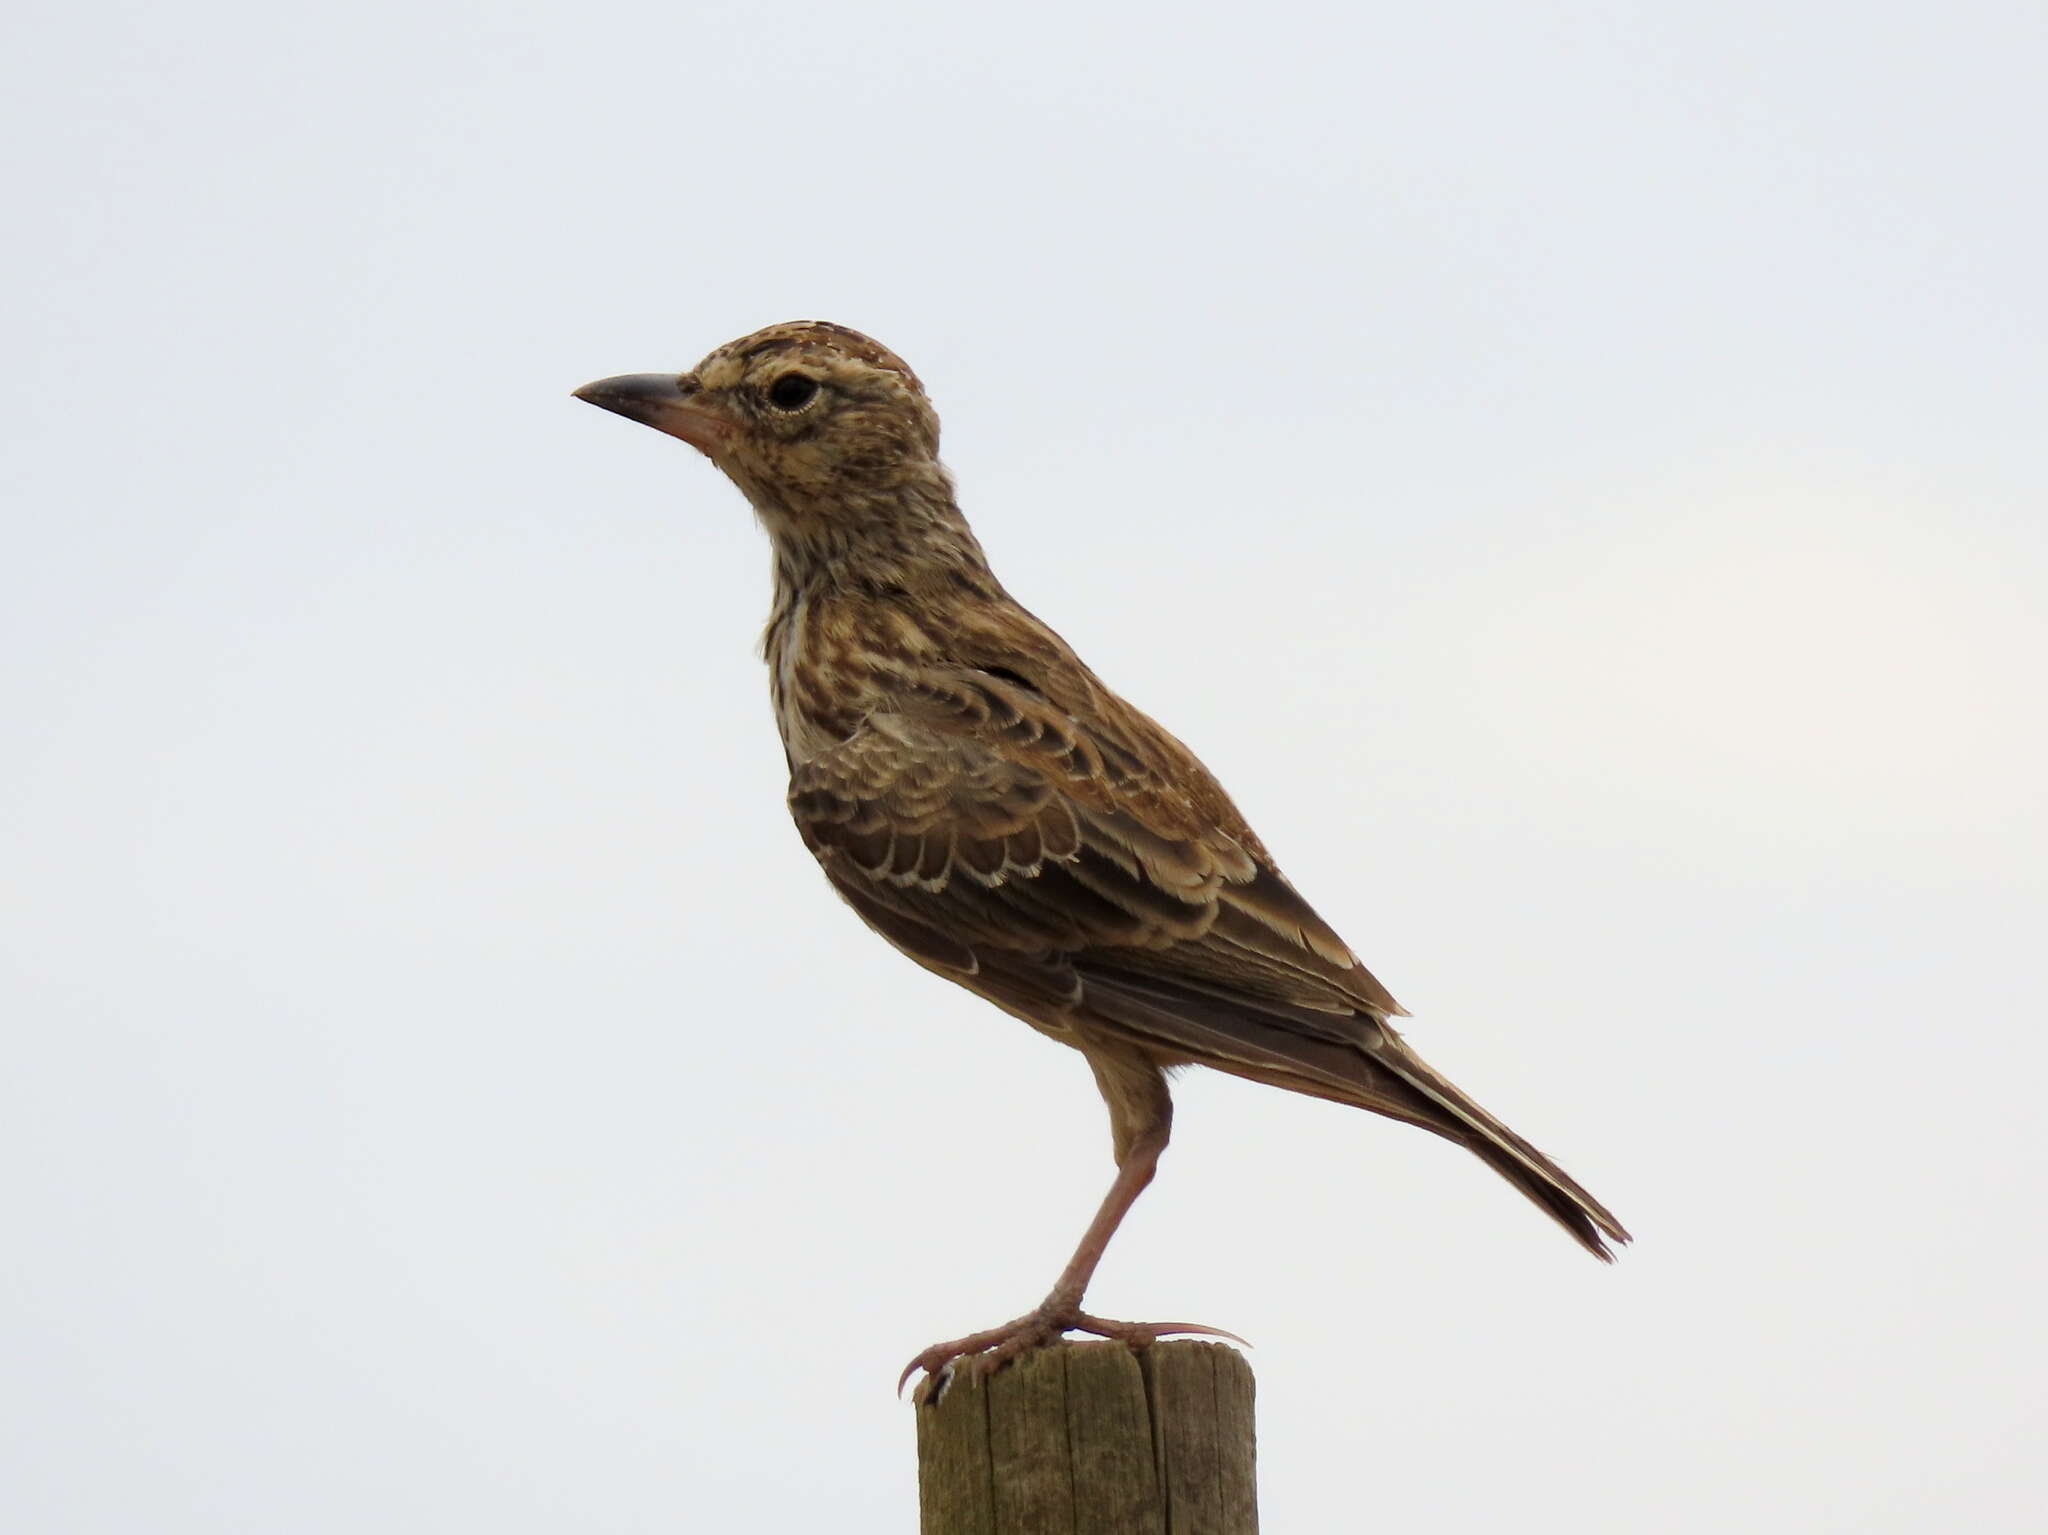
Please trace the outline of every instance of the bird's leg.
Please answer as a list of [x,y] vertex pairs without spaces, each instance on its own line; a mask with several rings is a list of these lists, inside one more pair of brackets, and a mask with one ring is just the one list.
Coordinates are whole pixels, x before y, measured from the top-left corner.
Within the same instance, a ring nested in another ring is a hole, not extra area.
[[1044,1300],[1032,1311],[1002,1325],[928,1348],[910,1361],[899,1378],[899,1388],[918,1370],[934,1375],[956,1359],[974,1356],[990,1371],[1022,1353],[1055,1342],[1067,1331],[1080,1331],[1142,1347],[1167,1334],[1204,1334],[1244,1341],[1220,1329],[1182,1322],[1132,1323],[1090,1316],[1079,1309],[1083,1295],[1122,1220],[1151,1180],[1170,1135],[1171,1113],[1162,1076],[1135,1126],[1104,1079],[1104,1095],[1110,1099],[1119,1152],[1116,1177],[1070,1259]]
[[1079,1244],[1037,1312],[1079,1315],[1079,1304],[1114,1234],[1137,1199],[1153,1179],[1168,1138],[1168,1125],[1163,1123],[1139,1136],[1119,1159],[1116,1176]]

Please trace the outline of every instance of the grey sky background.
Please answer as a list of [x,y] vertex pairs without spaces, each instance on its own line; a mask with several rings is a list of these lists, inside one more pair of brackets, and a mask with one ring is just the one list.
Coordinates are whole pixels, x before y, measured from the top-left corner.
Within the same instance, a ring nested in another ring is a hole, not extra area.
[[1176,1142],[1090,1296],[1109,1315],[1197,1317],[1254,1340],[1267,1528],[1907,1532],[2035,1530],[2043,1498],[2043,1002],[2048,544],[2044,12],[2034,3],[1152,7],[628,4],[16,6],[0,71],[6,150],[0,670],[0,1176],[8,1235],[0,1332],[0,1525],[30,1531],[911,1529],[912,1420],[889,1386],[915,1349],[1019,1312],[1043,1293],[1109,1175],[1105,1118],[1082,1061],[899,959],[834,902],[791,831],[754,639],[766,607],[765,547],[737,494],[688,449],[570,400],[587,378],[675,367],[764,322],[823,316],[869,331],[909,358],[935,395],[967,508],[1008,585],[1216,768],[1299,885],[1412,1010],[1418,1048],[1584,1179],[1640,1238],[1603,1272],[1469,1157],[1399,1125],[1211,1075],[1183,1079]]

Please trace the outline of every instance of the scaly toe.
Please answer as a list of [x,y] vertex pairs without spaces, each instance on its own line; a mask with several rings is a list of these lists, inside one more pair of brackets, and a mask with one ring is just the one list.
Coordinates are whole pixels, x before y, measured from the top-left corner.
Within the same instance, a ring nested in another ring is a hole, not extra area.
[[[933,1345],[915,1356],[905,1367],[899,1377],[897,1391],[899,1396],[912,1375],[921,1372],[935,1378],[957,1360],[982,1356],[989,1351],[1017,1339],[1028,1339],[1036,1330],[1039,1315],[1035,1312],[996,1327],[948,1342]],[[1014,1352],[1033,1346],[1028,1342],[1023,1342]]]
[[908,1362],[898,1379],[898,1395],[913,1374],[921,1372],[933,1378],[963,1360],[990,1374],[1021,1355],[1057,1342],[1070,1330],[1123,1342],[1135,1349],[1148,1346],[1164,1335],[1193,1334],[1224,1338],[1248,1347],[1248,1342],[1232,1332],[1200,1324],[1180,1322],[1138,1323],[1096,1317],[1072,1308],[1042,1308],[998,1327],[930,1347]]

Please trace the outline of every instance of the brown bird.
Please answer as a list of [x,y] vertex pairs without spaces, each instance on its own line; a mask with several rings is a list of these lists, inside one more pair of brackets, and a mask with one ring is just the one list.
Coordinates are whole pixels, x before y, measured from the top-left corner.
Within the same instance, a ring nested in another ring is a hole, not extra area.
[[575,391],[579,398],[677,437],[702,451],[751,501],[773,544],[775,589],[763,645],[791,778],[787,801],[802,836],[841,898],[898,950],[1085,1056],[1109,1109],[1117,1176],[1052,1291],[1026,1316],[925,1350],[903,1374],[979,1354],[992,1366],[1074,1329],[1142,1344],[1167,1331],[1215,1332],[1195,1325],[1118,1323],[1082,1312],[1083,1293],[1121,1219],[1152,1178],[1171,1126],[1167,1071],[1193,1063],[1417,1124],[1474,1152],[1603,1261],[1629,1236],[1612,1215],[1558,1166],[1422,1061],[1386,1022],[1404,1010],[1291,885],[1213,777],[1181,742],[1105,686],[1053,630],[1016,602],[993,575],[938,457],[939,421],[916,376],[896,355],[864,335],[824,321],[775,325],[717,348],[689,373],[610,377]]

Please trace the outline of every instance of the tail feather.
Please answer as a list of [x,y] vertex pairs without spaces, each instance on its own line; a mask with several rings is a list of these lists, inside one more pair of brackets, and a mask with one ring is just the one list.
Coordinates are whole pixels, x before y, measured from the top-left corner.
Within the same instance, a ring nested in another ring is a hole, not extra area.
[[1615,1255],[1607,1243],[1628,1244],[1631,1235],[1605,1207],[1551,1159],[1505,1125],[1415,1054],[1393,1029],[1381,1025],[1387,1043],[1372,1052],[1374,1059],[1448,1113],[1456,1125],[1438,1131],[1462,1143],[1559,1223],[1588,1251],[1604,1262],[1612,1262]]
[[1153,977],[1088,975],[1085,1008],[1099,1022],[1147,1041],[1168,1058],[1187,1059],[1224,1072],[1362,1108],[1427,1129],[1470,1150],[1564,1228],[1582,1247],[1606,1263],[1614,1260],[1609,1243],[1626,1244],[1631,1236],[1605,1207],[1555,1163],[1422,1060],[1390,1026],[1368,1014],[1330,1015],[1276,1004],[1227,1000]]

